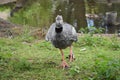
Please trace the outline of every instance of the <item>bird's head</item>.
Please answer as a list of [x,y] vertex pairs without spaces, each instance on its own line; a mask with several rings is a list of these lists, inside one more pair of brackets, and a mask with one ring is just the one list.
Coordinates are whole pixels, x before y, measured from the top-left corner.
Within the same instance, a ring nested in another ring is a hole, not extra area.
[[62,26],[63,22],[63,19],[61,15],[58,15],[56,18],[56,24],[55,31],[58,33],[62,32],[63,28],[63,24]]
[[56,20],[56,24],[62,24],[63,22],[63,17],[61,15],[57,15]]

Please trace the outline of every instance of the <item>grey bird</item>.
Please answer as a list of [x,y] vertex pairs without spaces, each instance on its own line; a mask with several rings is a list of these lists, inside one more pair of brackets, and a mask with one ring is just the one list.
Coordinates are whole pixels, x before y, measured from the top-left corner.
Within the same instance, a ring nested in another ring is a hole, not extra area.
[[64,49],[68,47],[70,47],[70,51],[69,60],[71,63],[74,59],[74,57],[72,49],[72,43],[77,41],[77,34],[75,28],[71,25],[67,23],[63,22],[63,19],[61,15],[58,15],[56,18],[56,22],[51,25],[47,33],[45,39],[46,37],[46,40],[51,42],[52,43],[54,47],[59,48],[60,51],[62,56],[62,62],[61,66],[64,68],[69,67],[69,66],[65,60],[64,58],[64,54],[62,49]]

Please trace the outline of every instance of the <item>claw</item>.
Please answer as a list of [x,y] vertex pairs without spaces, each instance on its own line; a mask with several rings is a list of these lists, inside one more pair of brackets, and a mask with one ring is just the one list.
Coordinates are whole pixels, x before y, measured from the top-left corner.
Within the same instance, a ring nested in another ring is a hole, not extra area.
[[71,62],[75,60],[75,58],[73,54],[71,55],[69,55],[69,61]]
[[63,69],[64,68],[69,68],[69,65],[65,62],[67,61],[62,61],[61,65]]

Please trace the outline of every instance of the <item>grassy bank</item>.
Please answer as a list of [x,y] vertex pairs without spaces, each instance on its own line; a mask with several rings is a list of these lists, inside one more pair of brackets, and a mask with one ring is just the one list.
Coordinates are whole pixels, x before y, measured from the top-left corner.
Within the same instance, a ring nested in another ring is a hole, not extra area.
[[52,6],[52,2],[48,0],[39,0],[33,1],[31,0],[27,2],[27,3],[23,8],[18,11],[19,12],[14,13],[14,16],[9,18],[10,21],[17,24],[25,25],[29,25],[30,26],[43,28],[44,27],[48,27],[48,26],[52,20],[52,10],[51,12]]
[[[120,42],[118,38],[116,37],[109,38],[107,37],[92,37],[88,35],[84,35],[86,36],[80,36],[78,42],[73,44],[74,47],[73,48],[76,59],[75,61],[71,63],[67,60],[67,61],[71,67],[69,69],[65,69],[65,70],[59,67],[59,66],[61,62],[61,56],[59,50],[53,47],[50,43],[43,40],[37,40],[29,37],[27,38],[21,37],[17,37],[13,39],[3,38],[0,39],[0,79],[3,80],[50,80],[119,80],[120,78]],[[69,52],[69,48],[64,50],[65,56],[68,56]]]

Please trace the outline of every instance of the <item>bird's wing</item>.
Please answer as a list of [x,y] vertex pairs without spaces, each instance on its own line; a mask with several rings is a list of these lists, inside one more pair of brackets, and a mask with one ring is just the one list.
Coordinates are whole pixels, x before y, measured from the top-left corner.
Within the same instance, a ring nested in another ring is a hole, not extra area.
[[72,33],[74,42],[75,41],[77,41],[77,33],[74,27],[72,27]]
[[69,39],[75,41],[77,41],[77,33],[74,27],[71,25],[67,23],[65,23],[64,26],[64,30],[66,37],[67,35]]
[[47,41],[51,41],[52,38],[54,34],[55,29],[54,31],[55,27],[55,24],[53,23],[48,30],[47,35],[46,33],[45,40]]

